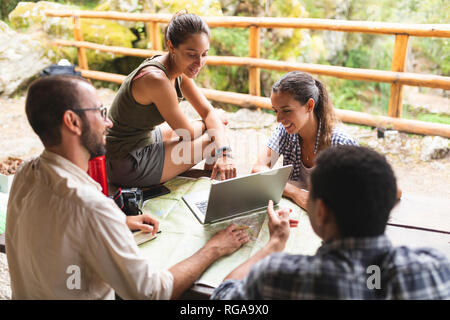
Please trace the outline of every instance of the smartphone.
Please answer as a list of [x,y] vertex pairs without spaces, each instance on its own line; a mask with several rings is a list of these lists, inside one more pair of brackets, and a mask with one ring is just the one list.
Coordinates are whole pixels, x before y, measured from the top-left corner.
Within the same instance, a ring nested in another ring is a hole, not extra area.
[[143,200],[145,201],[149,199],[157,197],[170,193],[170,189],[161,184],[162,185],[157,185],[148,187],[144,187],[142,188],[143,194]]

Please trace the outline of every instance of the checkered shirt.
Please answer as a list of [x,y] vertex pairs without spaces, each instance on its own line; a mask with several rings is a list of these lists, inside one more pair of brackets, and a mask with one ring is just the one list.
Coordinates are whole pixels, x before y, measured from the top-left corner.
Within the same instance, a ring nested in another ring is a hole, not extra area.
[[[301,137],[297,134],[288,134],[284,126],[280,123],[275,130],[269,140],[267,146],[278,154],[283,156],[283,165],[293,164],[293,170],[289,179],[296,181],[300,179],[300,167],[302,163],[301,156]],[[335,127],[332,132],[331,141],[331,146],[344,145],[352,145],[359,146],[359,144],[350,136],[339,127]]]
[[[432,248],[410,249],[406,247],[393,248],[387,237],[383,236],[368,238],[348,238],[329,242],[322,245],[314,256],[296,255],[291,255],[284,253],[277,253],[270,255],[253,266],[248,276],[242,280],[228,280],[222,283],[214,292],[211,299],[333,299],[450,299],[450,261],[444,256]],[[380,281],[378,286],[371,277],[376,274],[369,266],[379,266]]]

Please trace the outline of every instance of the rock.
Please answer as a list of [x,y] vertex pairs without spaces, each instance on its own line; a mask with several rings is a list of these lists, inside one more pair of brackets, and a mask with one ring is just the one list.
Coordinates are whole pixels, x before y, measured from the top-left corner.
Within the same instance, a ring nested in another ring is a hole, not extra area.
[[368,142],[368,147],[373,148],[371,149],[376,149],[377,145],[378,147],[378,142],[374,140],[372,140]]
[[228,119],[230,123],[229,127],[233,129],[254,128],[263,128],[272,126],[276,121],[275,116],[265,112],[261,111],[253,110],[246,108],[242,108],[234,113],[229,114]]
[[44,13],[45,10],[71,10],[76,9],[76,7],[45,1],[40,1],[36,3],[32,2],[19,2],[15,9],[10,13],[8,17],[12,27],[21,30],[26,30],[31,27],[34,29],[40,29],[53,35],[61,36],[73,33],[73,26],[71,18],[50,17],[46,17]]
[[48,53],[46,43],[36,40],[30,35],[22,34],[18,33],[11,29],[4,22],[0,21],[0,71],[0,94],[11,95],[19,88],[24,86],[44,68],[48,66],[51,62],[47,55]]
[[432,159],[441,159],[445,157],[449,152],[449,139],[444,138],[436,136],[432,137],[433,136],[426,136],[422,141],[422,148],[420,157],[422,161],[428,161]]
[[426,93],[420,92],[420,87],[411,87],[405,86],[404,91],[404,107],[412,114],[427,114],[431,113],[433,114],[450,115],[450,99],[445,94],[445,90],[439,89],[428,89]]
[[172,14],[185,9],[190,13],[193,13],[202,16],[223,16],[220,0],[184,0],[172,1],[164,0],[158,3],[155,1],[153,5],[155,12],[162,13],[172,13]]
[[0,253],[0,300],[10,300],[12,295],[11,291],[9,271],[6,256],[6,254],[2,253]]
[[[216,114],[217,112],[220,117],[224,117],[229,121],[228,128],[233,129],[258,129],[271,127],[276,121],[275,117],[271,114],[259,111],[243,108],[235,112],[226,112],[222,109],[218,108],[215,108]],[[184,114],[190,119],[200,119],[199,115],[189,102],[185,101],[180,103],[181,110],[182,108]]]
[[438,162],[432,162],[431,164],[432,168],[436,169],[437,170],[445,170],[445,166],[442,164]]
[[139,7],[139,0],[104,0],[97,6],[96,10],[105,11],[111,11],[130,12],[134,12],[138,11]]
[[[52,37],[66,39],[73,39],[73,23],[71,18],[48,17],[44,15],[44,11],[49,9],[60,10],[69,10],[80,9],[75,6],[65,5],[44,1],[40,1],[36,3],[28,2],[20,2],[14,10],[10,13],[9,18],[13,27],[22,30],[40,30]],[[131,48],[133,43],[137,38],[131,31],[114,20],[98,19],[81,19],[83,38],[85,41],[112,46],[126,47]],[[116,55],[109,53],[97,52],[93,50],[87,50],[87,56],[89,65],[91,69],[104,70],[106,65],[121,55]],[[76,49],[62,48],[58,48],[64,53],[62,58],[60,54],[57,59],[66,58],[75,64],[76,53]]]
[[[82,23],[82,28],[84,40],[87,41],[111,46],[126,47],[131,48],[133,40],[136,40],[136,36],[132,32],[115,21],[102,19],[84,19]],[[111,53],[103,53],[91,50],[87,50],[87,57],[90,68],[96,70],[104,70],[104,64],[110,62],[116,58],[122,57]]]
[[[219,0],[187,0],[169,1],[165,0],[161,1],[143,0],[103,0],[94,10],[103,11],[133,12],[158,13],[168,13],[172,14],[185,9],[190,13],[194,13],[203,16],[223,16],[222,8]],[[134,28],[141,23],[140,22],[118,21],[118,23],[128,28]]]
[[384,138],[389,142],[394,142],[398,140],[399,138],[399,132],[396,130],[386,130],[384,133]]
[[[145,1],[152,1],[150,0],[103,0],[97,6],[94,10],[97,11],[111,11],[124,12],[135,13],[141,11],[142,5],[138,2],[143,1],[145,7]],[[136,28],[140,25],[142,25],[142,22],[129,21],[117,20],[116,22],[121,25],[129,29]],[[146,45],[140,48],[146,49],[148,41],[145,38]],[[142,10],[145,11],[147,10]]]
[[401,154],[400,150],[402,147],[402,140],[400,136],[398,131],[394,130],[386,130],[384,133],[383,146],[384,144],[384,152],[386,152],[394,155],[397,154]]

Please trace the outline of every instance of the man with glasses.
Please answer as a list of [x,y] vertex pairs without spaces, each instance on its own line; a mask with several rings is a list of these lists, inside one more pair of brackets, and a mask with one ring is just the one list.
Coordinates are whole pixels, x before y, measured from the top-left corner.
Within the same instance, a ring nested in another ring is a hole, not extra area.
[[163,299],[176,298],[193,284],[207,267],[217,259],[233,252],[249,240],[245,232],[232,225],[216,234],[197,253],[167,270],[156,271],[150,265],[151,261],[142,257],[129,229],[139,228],[156,233],[159,223],[148,215],[143,215],[127,218],[112,200],[102,194],[100,186],[87,175],[88,160],[105,153],[105,133],[113,125],[106,115],[106,108],[101,105],[95,89],[89,82],[79,77],[69,76],[49,76],[35,81],[29,88],[26,101],[26,113],[30,124],[45,146],[45,150],[40,156],[25,163],[16,173],[8,203],[6,229],[6,249],[11,281],[13,299],[114,299],[114,289],[120,297],[126,299]]

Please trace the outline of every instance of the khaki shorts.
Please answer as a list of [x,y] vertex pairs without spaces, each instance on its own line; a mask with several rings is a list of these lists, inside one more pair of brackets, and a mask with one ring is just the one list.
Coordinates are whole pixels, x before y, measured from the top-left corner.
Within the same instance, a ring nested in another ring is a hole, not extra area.
[[152,144],[132,151],[124,159],[114,159],[110,160],[106,159],[106,166],[109,183],[119,187],[144,187],[159,184],[161,179],[164,165],[164,161],[165,151],[160,128],[157,127],[152,133],[155,142]]

